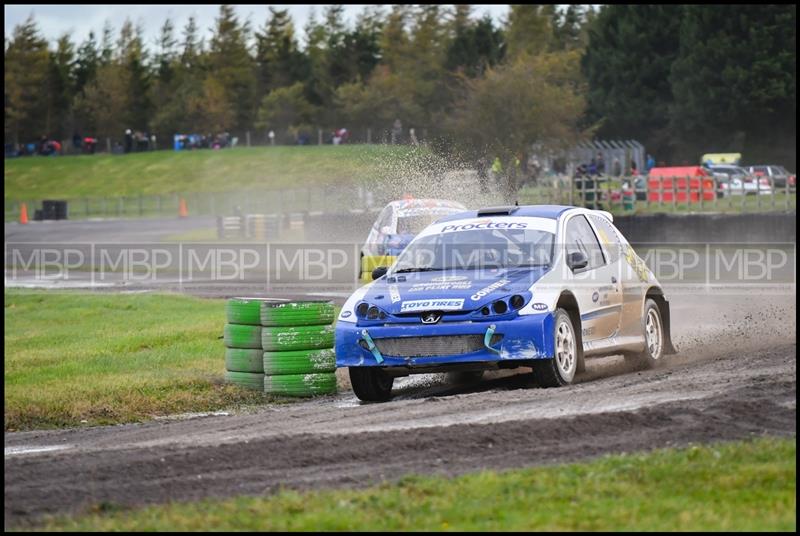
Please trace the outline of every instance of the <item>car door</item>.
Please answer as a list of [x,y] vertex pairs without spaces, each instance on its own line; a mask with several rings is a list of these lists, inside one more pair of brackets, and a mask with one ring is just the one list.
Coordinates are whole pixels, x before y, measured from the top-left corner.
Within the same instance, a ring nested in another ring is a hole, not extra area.
[[619,277],[618,256],[616,263],[612,262],[601,246],[594,230],[583,214],[573,215],[565,224],[565,252],[567,256],[573,252],[582,252],[590,261],[585,268],[572,271],[572,290],[577,300],[581,315],[581,327],[584,342],[611,337],[617,333],[619,326],[623,299]]
[[641,311],[647,279],[646,266],[636,255],[631,246],[621,237],[621,233],[608,219],[601,215],[592,214],[587,217],[594,228],[618,282],[617,289],[621,296],[621,312],[618,330],[619,335],[634,335],[641,333]]

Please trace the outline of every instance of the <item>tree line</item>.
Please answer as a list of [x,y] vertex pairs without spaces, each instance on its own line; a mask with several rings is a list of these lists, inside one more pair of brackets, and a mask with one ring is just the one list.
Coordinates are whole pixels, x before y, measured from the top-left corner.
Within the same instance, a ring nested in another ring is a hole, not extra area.
[[374,141],[383,141],[397,119],[442,148],[511,156],[525,154],[533,143],[557,149],[591,137],[638,140],[661,160],[696,159],[701,152],[736,150],[794,165],[796,98],[796,5],[610,5],[594,10],[586,6],[512,5],[504,21],[476,16],[469,5],[368,6],[348,25],[341,5],[328,6],[298,31],[287,10],[269,7],[260,26],[239,18],[231,5],[222,5],[208,40],[192,17],[182,29],[165,19],[154,44],[145,43],[142,28],[127,20],[117,32],[109,25],[77,44],[66,34],[49,44],[31,16],[5,38],[5,143],[26,143],[45,136],[64,140],[76,132],[119,139],[127,128],[155,133],[163,141],[178,133],[252,132],[261,141],[271,129],[280,143],[293,143],[301,134],[342,127],[362,133],[371,128]]

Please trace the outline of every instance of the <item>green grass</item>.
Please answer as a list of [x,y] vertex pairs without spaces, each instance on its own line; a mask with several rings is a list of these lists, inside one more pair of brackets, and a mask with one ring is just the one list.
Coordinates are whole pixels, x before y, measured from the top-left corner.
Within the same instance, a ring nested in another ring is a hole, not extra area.
[[42,528],[46,530],[93,531],[217,531],[240,530],[277,531],[471,531],[796,531],[796,439],[763,438],[758,440],[663,450],[650,453],[611,456],[587,462],[498,473],[484,472],[457,478],[407,477],[399,482],[355,491],[336,490],[304,493],[285,491],[269,497],[249,497],[157,506],[138,510],[121,510],[111,507],[112,512],[49,520]]
[[394,171],[396,166],[424,159],[428,152],[423,149],[413,150],[405,146],[346,145],[342,146],[271,147],[241,148],[222,150],[202,150],[182,152],[158,151],[125,155],[91,155],[56,157],[26,157],[4,160],[5,201],[22,201],[53,198],[73,199],[87,197],[152,195],[178,193],[217,192],[264,189],[302,188],[310,186],[349,183],[362,179],[381,178]]
[[147,420],[155,416],[185,412],[206,411],[264,402],[267,398],[262,394],[223,384],[224,352],[221,336],[225,321],[224,300],[211,300],[175,295],[138,294],[134,295],[18,290],[5,290],[4,424],[7,431],[68,426],[109,424]]

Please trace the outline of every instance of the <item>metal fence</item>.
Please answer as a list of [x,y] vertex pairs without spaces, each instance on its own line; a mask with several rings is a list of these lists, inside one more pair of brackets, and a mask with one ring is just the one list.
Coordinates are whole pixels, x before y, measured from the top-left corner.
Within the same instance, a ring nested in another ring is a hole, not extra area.
[[796,186],[787,182],[777,186],[770,177],[767,185],[757,182],[737,185],[704,177],[668,177],[650,178],[643,176],[615,178],[604,176],[573,178],[555,176],[538,182],[537,186],[525,186],[518,191],[518,204],[564,204],[605,210],[615,213],[686,212],[767,212],[796,210]]
[[[557,204],[583,206],[625,214],[657,212],[767,212],[796,210],[796,186],[788,183],[758,190],[732,189],[719,182],[699,181],[695,178],[682,177],[666,178],[655,186],[645,177],[599,177],[580,179],[554,176],[523,187],[517,193],[518,204]],[[179,215],[182,199],[189,216],[231,216],[249,214],[287,214],[293,212],[337,213],[357,209],[381,208],[390,200],[386,195],[356,187],[339,186],[329,187],[174,194],[106,197],[87,197],[68,199],[68,219],[170,217]],[[19,220],[21,203],[25,202],[29,219],[36,219],[36,211],[42,208],[42,200],[13,201],[5,200],[5,221]],[[490,202],[500,204],[509,202],[498,197]]]

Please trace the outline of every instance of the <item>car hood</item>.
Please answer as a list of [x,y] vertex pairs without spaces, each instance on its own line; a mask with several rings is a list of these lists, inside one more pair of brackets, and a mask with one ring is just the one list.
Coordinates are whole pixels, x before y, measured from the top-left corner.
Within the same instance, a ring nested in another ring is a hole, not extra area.
[[405,273],[390,277],[385,276],[374,282],[364,296],[363,301],[376,305],[389,314],[411,313],[426,310],[465,311],[474,311],[502,297],[525,292],[548,271],[548,267],[469,270],[455,270]]

